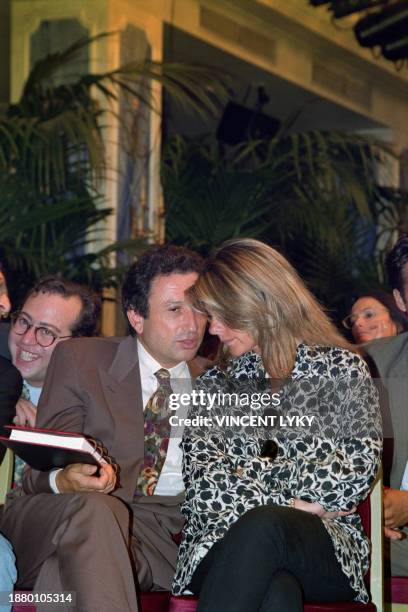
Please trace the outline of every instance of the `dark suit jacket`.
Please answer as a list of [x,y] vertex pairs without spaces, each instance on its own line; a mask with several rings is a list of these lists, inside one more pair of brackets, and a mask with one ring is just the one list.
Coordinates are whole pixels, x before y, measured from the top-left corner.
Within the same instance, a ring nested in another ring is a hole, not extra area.
[[390,482],[391,487],[399,489],[406,464],[408,460],[408,332],[394,337],[384,338],[364,345],[364,349],[373,360],[384,385],[388,393],[388,404],[387,408],[391,421],[391,430],[385,423],[384,430],[385,436],[393,435],[393,452]]
[[[37,427],[83,433],[101,441],[120,468],[120,485],[113,494],[130,503],[134,495],[138,475],[144,456],[144,423],[143,406],[136,338],[130,336],[123,338],[77,338],[59,344],[53,352],[37,411]],[[23,485],[27,493],[50,492],[47,473],[30,469],[25,475]],[[195,361],[188,364],[193,377],[198,375],[202,369]]]
[[11,357],[8,345],[8,337],[10,329],[10,323],[0,323],[0,356],[4,357],[7,359],[11,359]]
[[[22,380],[20,374],[10,361],[0,356],[0,434],[3,435],[2,426],[10,423],[15,415],[15,405],[21,394],[22,386]],[[0,444],[0,462],[2,460],[6,450],[4,446]]]

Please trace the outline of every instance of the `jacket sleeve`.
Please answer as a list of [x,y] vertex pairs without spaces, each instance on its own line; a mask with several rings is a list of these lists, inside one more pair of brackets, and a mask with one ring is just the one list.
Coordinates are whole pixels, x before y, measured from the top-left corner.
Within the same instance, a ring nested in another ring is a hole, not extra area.
[[343,377],[335,379],[334,390],[330,393],[331,403],[328,407],[336,417],[335,423],[330,426],[336,430],[331,436],[329,431],[323,431],[321,436],[316,437],[311,441],[306,438],[292,442],[296,456],[296,475],[294,495],[306,501],[318,501],[327,511],[348,510],[360,503],[368,494],[378,471],[381,459],[382,447],[382,429],[379,402],[377,390],[367,371],[364,363],[360,360],[354,368]]
[[0,368],[0,427],[6,424],[10,424],[15,414],[15,406],[21,394],[22,386],[22,380],[19,371],[9,362],[5,359],[0,358],[1,359]]
[[[69,431],[83,434],[85,415],[85,402],[78,391],[81,387],[78,381],[78,368],[74,350],[69,340],[58,345],[53,352],[48,368],[44,386],[37,410],[36,427],[61,431]],[[52,493],[49,483],[49,472],[41,472],[26,466],[23,477],[23,488],[26,493]]]
[[[22,380],[19,371],[6,359],[0,358],[0,435],[4,435],[3,425],[11,424],[16,412],[15,407],[17,402],[21,394],[22,386]],[[0,464],[4,456],[6,449],[3,445],[0,445]]]

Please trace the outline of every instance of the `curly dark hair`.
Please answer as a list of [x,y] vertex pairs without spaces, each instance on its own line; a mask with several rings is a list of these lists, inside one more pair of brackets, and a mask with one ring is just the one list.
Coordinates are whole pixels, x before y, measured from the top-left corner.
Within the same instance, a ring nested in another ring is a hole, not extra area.
[[149,306],[148,301],[153,280],[159,276],[167,276],[173,273],[186,274],[192,272],[196,272],[200,274],[203,268],[204,262],[201,256],[194,252],[184,247],[172,245],[165,245],[154,247],[145,252],[136,262],[132,264],[128,271],[122,287],[122,305],[125,316],[128,310],[134,310],[144,318],[148,318],[149,314]]
[[72,337],[88,337],[97,335],[99,330],[99,325],[101,310],[101,299],[89,288],[59,276],[48,276],[42,278],[30,289],[26,295],[23,303],[27,301],[28,299],[41,293],[45,294],[58,295],[66,299],[73,297],[77,297],[81,300],[82,306],[81,312],[71,328]]
[[404,233],[399,239],[387,256],[386,260],[386,264],[389,281],[393,289],[398,289],[402,295],[403,291],[404,281],[403,267],[408,263],[408,234]]

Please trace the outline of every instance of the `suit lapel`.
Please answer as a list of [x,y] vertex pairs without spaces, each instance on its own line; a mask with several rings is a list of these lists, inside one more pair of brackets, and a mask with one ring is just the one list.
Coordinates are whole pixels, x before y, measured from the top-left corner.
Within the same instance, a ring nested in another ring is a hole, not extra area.
[[114,434],[114,445],[126,454],[136,457],[143,456],[144,441],[143,432],[143,405],[137,349],[137,343],[135,338],[128,336],[120,341],[116,354],[109,369],[99,368],[99,376],[106,403],[111,414],[113,423],[117,424]]
[[139,399],[142,405],[141,394],[140,373],[138,364],[137,347],[136,339],[130,336],[128,336],[119,342],[116,354],[109,369],[99,368],[99,374],[102,387],[106,401],[111,412],[115,415],[117,414],[117,404],[129,397],[135,397],[135,402]]
[[[138,362],[137,341],[135,337],[131,336],[127,336],[120,342],[114,359],[108,372],[113,378],[120,382],[128,378],[133,379],[134,371],[135,367],[139,372]],[[140,383],[140,373],[138,379]]]
[[[144,409],[136,338],[129,336],[119,341],[116,353],[109,369],[99,368],[99,376],[102,390],[106,405],[112,418],[112,444],[119,464],[127,465],[125,479],[128,494],[131,498],[135,489],[138,464],[144,456]],[[205,360],[197,358],[188,363],[190,373],[193,379],[202,372],[205,364]],[[129,461],[128,457],[134,457],[134,462]]]

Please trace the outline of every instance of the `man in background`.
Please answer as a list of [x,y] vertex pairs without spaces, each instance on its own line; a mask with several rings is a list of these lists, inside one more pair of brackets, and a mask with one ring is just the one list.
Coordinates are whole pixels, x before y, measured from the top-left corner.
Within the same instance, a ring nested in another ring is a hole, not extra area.
[[[57,345],[70,337],[93,336],[97,331],[100,308],[99,299],[86,287],[60,277],[49,276],[37,282],[27,295],[20,310],[12,315],[9,336],[9,347],[13,364],[19,371],[23,379],[23,391],[16,405],[16,415],[13,421],[15,425],[34,427],[36,420],[36,412],[51,356]],[[14,487],[21,485],[24,462],[16,455],[13,482]]]
[[[390,545],[391,576],[408,576],[408,490],[400,490],[408,487],[403,482],[408,459],[408,332],[393,337],[382,339],[365,345],[366,352],[373,360],[388,394],[387,412],[384,416],[384,482],[391,487],[384,490],[384,511],[385,531],[391,540]],[[408,306],[408,235],[403,235],[387,256],[387,269],[396,304],[406,314]],[[391,440],[392,446],[388,445]]]
[[24,382],[23,397],[17,402],[17,415],[14,421],[17,425],[35,427],[36,407],[40,397],[51,356],[58,344],[71,337],[94,336],[97,332],[100,304],[99,299],[86,287],[60,277],[49,276],[37,282],[29,291],[20,310],[13,315],[8,341],[13,364],[19,370]]

